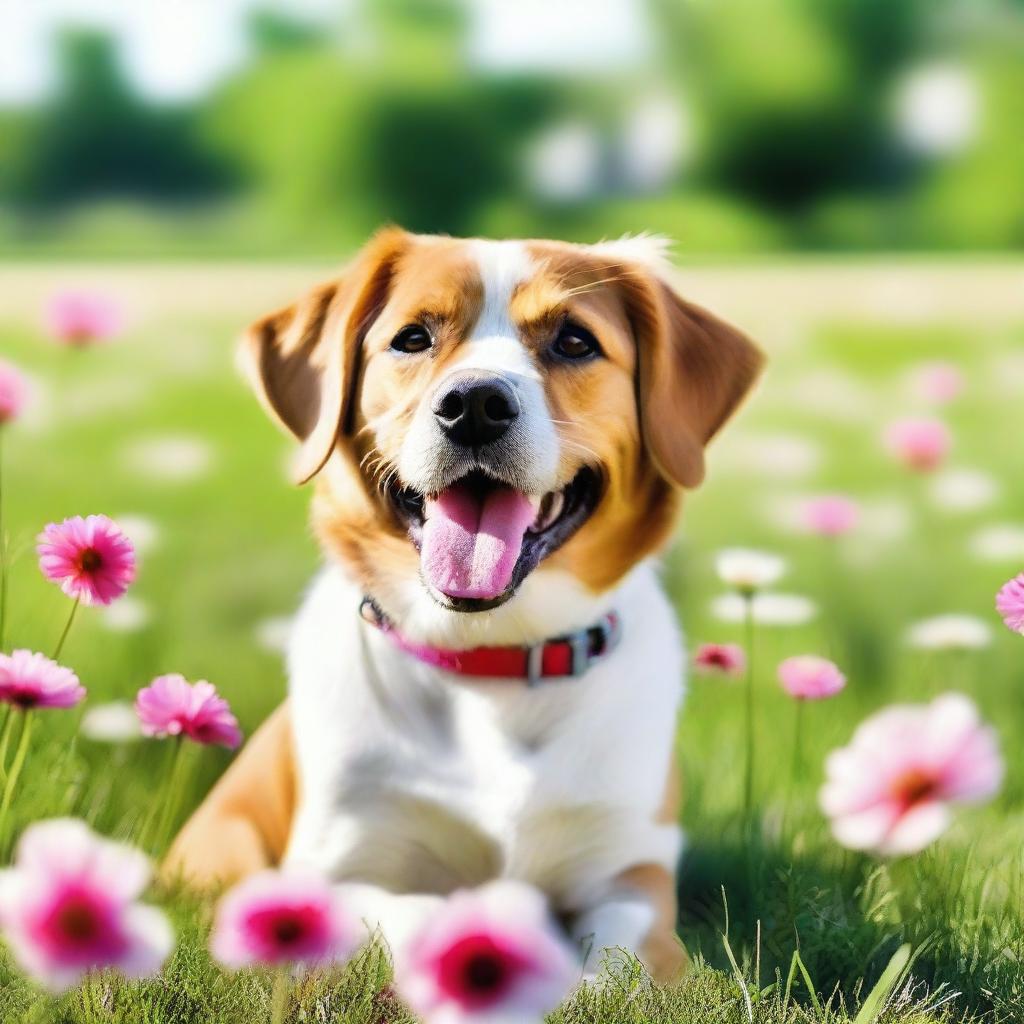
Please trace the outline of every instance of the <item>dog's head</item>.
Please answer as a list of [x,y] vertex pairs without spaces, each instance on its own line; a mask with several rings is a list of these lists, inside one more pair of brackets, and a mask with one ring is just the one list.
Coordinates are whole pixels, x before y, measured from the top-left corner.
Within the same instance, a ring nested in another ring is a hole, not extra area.
[[301,482],[318,476],[314,516],[320,537],[388,611],[405,610],[420,600],[460,613],[492,609],[511,600],[527,579],[560,570],[594,593],[609,588],[638,560],[661,545],[671,527],[677,493],[702,481],[704,446],[731,413],[758,373],[761,355],[741,333],[679,297],[663,279],[656,246],[641,240],[586,246],[544,241],[500,242],[417,236],[389,228],[374,238],[344,273],[251,327],[243,343],[243,361],[268,408],[301,442],[295,471]]

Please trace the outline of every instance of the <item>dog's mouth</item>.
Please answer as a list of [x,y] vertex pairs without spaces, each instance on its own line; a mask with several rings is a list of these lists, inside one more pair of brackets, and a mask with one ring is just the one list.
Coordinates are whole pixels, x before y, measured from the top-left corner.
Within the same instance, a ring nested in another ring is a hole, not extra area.
[[526,494],[476,468],[436,494],[428,495],[396,485],[390,489],[391,502],[420,554],[421,574],[430,592],[443,606],[461,611],[481,611],[496,607],[510,598],[523,580],[542,560],[567,541],[593,513],[600,496],[600,477],[593,469],[583,467],[567,486],[539,497]]

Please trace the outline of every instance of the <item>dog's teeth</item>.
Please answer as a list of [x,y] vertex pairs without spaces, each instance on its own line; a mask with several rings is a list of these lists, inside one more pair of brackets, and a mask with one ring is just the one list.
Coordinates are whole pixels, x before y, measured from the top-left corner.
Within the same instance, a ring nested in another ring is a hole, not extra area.
[[539,503],[535,517],[530,527],[530,532],[538,532],[542,530],[550,505],[551,495],[550,493],[543,496]]
[[554,497],[549,511],[546,525],[551,526],[561,516],[564,505],[564,497],[562,492],[558,492]]
[[536,519],[530,528],[534,532],[541,532],[551,526],[560,516],[564,502],[562,492],[550,492],[543,497]]

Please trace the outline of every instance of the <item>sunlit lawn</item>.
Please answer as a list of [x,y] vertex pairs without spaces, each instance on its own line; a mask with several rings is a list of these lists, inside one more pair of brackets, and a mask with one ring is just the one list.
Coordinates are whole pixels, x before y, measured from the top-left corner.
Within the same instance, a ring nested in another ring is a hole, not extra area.
[[[784,552],[791,566],[780,589],[813,598],[821,611],[810,625],[760,628],[755,653],[758,672],[757,798],[762,811],[759,837],[746,836],[740,818],[742,687],[719,679],[693,678],[680,736],[688,852],[682,872],[680,933],[697,961],[706,961],[677,992],[657,992],[625,968],[601,994],[584,994],[564,1012],[565,1021],[792,1021],[850,1019],[902,943],[915,950],[909,979],[900,980],[884,1020],[1024,1019],[1024,777],[1017,739],[1024,731],[1024,642],[1004,629],[991,609],[996,588],[1024,565],[1024,554],[985,561],[974,554],[979,530],[1024,520],[1020,441],[1024,433],[1024,325],[974,332],[947,326],[816,322],[769,346],[773,362],[759,394],[713,452],[708,484],[691,498],[665,574],[691,641],[740,639],[740,627],[715,621],[708,606],[719,592],[710,557],[721,546],[748,545]],[[33,417],[4,437],[5,512],[18,558],[12,580],[8,643],[48,652],[56,641],[68,603],[36,570],[31,538],[48,521],[96,511],[150,520],[156,530],[132,594],[149,622],[116,632],[93,609],[82,612],[63,656],[90,690],[87,704],[128,699],[157,673],[173,671],[215,682],[250,733],[285,693],[280,656],[265,643],[272,620],[291,613],[319,559],[306,527],[306,495],[287,486],[283,471],[287,447],[231,370],[230,348],[240,323],[220,311],[141,321],[111,346],[82,353],[58,350],[21,323],[0,324],[0,348],[34,375],[40,396]],[[890,701],[927,699],[952,687],[971,695],[1000,732],[1009,770],[1002,793],[988,808],[966,810],[946,837],[917,858],[888,863],[842,851],[830,838],[815,801],[825,752],[845,742],[864,715]],[[0,1020],[135,1021],[256,1021],[266,1018],[268,983],[261,975],[224,976],[202,951],[207,908],[175,899],[173,912],[185,938],[162,980],[129,986],[106,976],[52,1004],[0,962]],[[42,715],[37,745],[12,812],[3,852],[29,820],[77,814],[105,833],[134,840],[162,790],[169,750],[154,741],[112,748],[77,737],[77,712]],[[967,392],[943,411],[956,436],[951,466],[981,470],[996,480],[999,493],[976,509],[952,511],[933,500],[930,481],[909,475],[886,456],[878,439],[885,421],[922,408],[907,388],[906,370],[924,358],[957,362],[967,376]],[[387,989],[387,963],[371,954],[343,978],[314,978],[300,988],[294,1020],[385,1021],[406,1019]],[[793,771],[793,707],[775,683],[774,667],[786,655],[810,652],[833,656],[851,680],[841,697],[809,708],[805,762]],[[793,499],[825,490],[846,491],[864,503],[861,528],[835,545],[786,527]],[[991,646],[972,652],[921,652],[903,641],[909,623],[948,611],[976,615],[992,624]],[[180,820],[228,763],[229,754],[196,749],[177,815]]]

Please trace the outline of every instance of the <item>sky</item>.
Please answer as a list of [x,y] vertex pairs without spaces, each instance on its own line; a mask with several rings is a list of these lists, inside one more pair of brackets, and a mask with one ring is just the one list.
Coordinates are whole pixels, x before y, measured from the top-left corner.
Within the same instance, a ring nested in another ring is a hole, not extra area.
[[[156,102],[189,99],[201,94],[245,59],[244,19],[255,0],[0,0],[0,105],[28,104],[44,96],[53,83],[52,39],[56,28],[71,25],[106,29],[116,37],[127,74],[140,92]],[[341,6],[337,0],[264,0],[258,6],[286,9],[295,16],[326,20]]]
[[613,71],[642,62],[652,49],[648,23],[641,0],[473,0],[469,49],[470,59],[488,69],[508,71],[584,72],[596,68]]
[[[156,102],[182,101],[200,96],[246,59],[244,20],[253,7],[280,9],[291,16],[328,24],[360,0],[0,0],[0,106],[19,106],[43,99],[54,82],[52,41],[56,28],[72,25],[103,28],[115,35],[127,76],[141,94]],[[495,70],[541,70],[574,73],[593,68],[611,70],[644,61],[651,47],[649,26],[643,15],[643,0],[466,0],[470,15],[468,58],[478,66]]]

